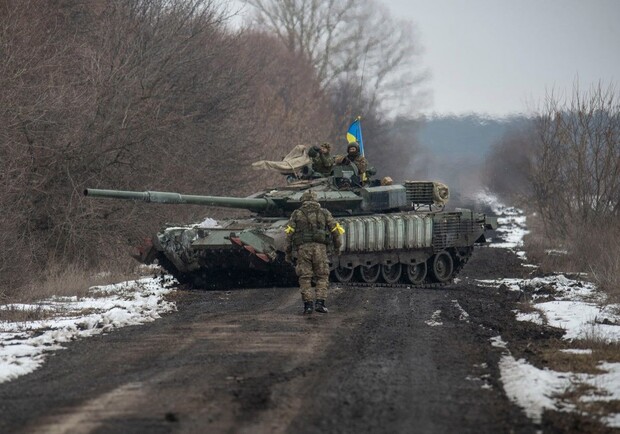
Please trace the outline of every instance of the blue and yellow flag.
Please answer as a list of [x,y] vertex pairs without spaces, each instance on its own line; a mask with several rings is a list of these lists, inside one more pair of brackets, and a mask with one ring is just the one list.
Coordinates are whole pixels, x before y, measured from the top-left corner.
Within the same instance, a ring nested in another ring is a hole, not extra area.
[[364,156],[364,151],[362,135],[361,121],[361,117],[359,115],[354,122],[350,126],[348,130],[346,135],[348,143],[357,142],[360,148],[360,155]]

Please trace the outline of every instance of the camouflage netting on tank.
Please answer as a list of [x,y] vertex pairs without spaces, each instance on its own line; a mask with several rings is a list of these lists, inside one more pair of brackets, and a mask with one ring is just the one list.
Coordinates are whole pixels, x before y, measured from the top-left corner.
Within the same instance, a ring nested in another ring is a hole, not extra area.
[[184,227],[173,227],[167,228],[162,232],[157,235],[157,241],[161,250],[165,252],[167,258],[172,262],[176,269],[182,272],[189,272],[199,270],[200,266],[196,250],[192,249],[192,243],[199,237],[197,226],[186,226]]
[[284,157],[282,161],[273,161],[263,160],[252,163],[252,168],[256,170],[268,170],[277,171],[284,174],[293,174],[297,175],[300,170],[305,166],[311,164],[311,160],[307,154],[307,148],[303,145],[297,145]]
[[449,194],[449,190],[448,186],[442,183],[438,182],[433,182],[433,198],[435,205],[439,205],[444,206],[446,205],[448,201],[450,196]]

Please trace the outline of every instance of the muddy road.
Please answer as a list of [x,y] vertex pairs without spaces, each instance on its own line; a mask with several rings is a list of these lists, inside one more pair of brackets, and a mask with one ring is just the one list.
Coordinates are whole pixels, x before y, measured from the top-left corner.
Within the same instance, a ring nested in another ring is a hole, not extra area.
[[30,374],[0,385],[0,432],[107,433],[247,432],[336,433],[382,432],[463,433],[535,432],[538,428],[504,395],[497,366],[501,351],[491,345],[490,338],[499,335],[528,339],[529,326],[514,321],[514,294],[475,285],[475,278],[522,277],[527,271],[510,251],[486,248],[478,249],[456,283],[444,289],[421,290],[380,288],[345,289],[332,287],[328,304],[331,313],[302,316],[300,296],[296,288],[256,289],[206,292],[180,291],[174,295],[179,311],[146,325],[121,329],[109,334],[69,343],[64,350],[53,353],[41,368]]

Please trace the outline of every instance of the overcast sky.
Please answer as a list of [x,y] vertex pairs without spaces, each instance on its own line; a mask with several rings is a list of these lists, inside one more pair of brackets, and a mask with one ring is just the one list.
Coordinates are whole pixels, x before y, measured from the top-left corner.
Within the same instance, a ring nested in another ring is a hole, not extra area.
[[553,88],[569,92],[577,78],[582,88],[601,80],[605,83],[620,82],[620,0],[379,0],[389,6],[393,16],[411,20],[417,29],[417,35],[423,47],[421,62],[431,73],[427,84],[432,96],[427,112],[462,114],[472,112],[501,115],[528,111],[544,98],[546,91]]

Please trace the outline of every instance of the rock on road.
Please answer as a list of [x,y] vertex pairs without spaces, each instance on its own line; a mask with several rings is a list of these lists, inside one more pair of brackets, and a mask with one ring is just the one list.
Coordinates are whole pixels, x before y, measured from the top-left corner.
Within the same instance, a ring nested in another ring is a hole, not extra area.
[[301,316],[301,298],[296,288],[279,288],[224,291],[180,291],[174,295],[179,310],[151,324],[126,328],[66,345],[66,349],[55,353],[36,372],[0,385],[1,432],[51,433],[154,433],[213,432],[268,433],[358,433],[362,432],[457,433],[536,432],[536,427],[505,396],[498,375],[499,350],[491,345],[490,338],[516,325],[508,293],[476,286],[474,278],[521,276],[523,269],[512,253],[500,249],[478,248],[459,282],[445,289],[414,290],[402,288],[332,288],[328,302],[330,313]]

